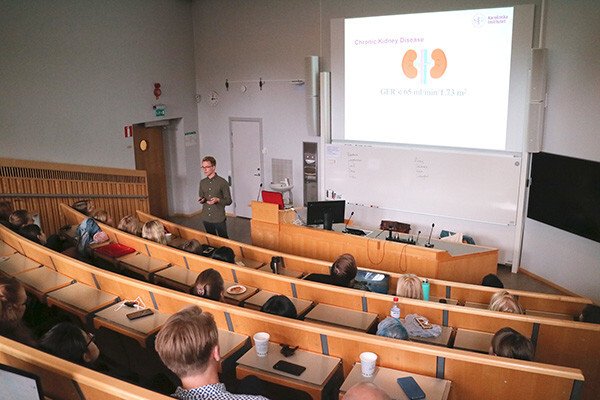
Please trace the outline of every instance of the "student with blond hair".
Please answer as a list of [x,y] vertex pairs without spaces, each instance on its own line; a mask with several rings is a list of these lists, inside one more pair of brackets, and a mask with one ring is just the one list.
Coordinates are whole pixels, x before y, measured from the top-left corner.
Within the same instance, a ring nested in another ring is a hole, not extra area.
[[166,236],[164,227],[160,221],[156,220],[152,220],[145,223],[142,228],[142,237],[149,240],[162,244],[167,244]]
[[192,306],[173,314],[166,322],[156,337],[155,348],[165,366],[175,373],[181,379],[181,385],[172,396],[182,400],[208,399],[237,400],[267,400],[262,396],[233,394],[227,391],[224,384],[219,381],[219,368],[220,354],[218,340],[218,330],[212,314],[203,312],[196,306]]
[[114,222],[112,218],[108,213],[106,210],[98,210],[93,213],[93,217],[96,221],[101,222],[108,225],[112,227],[114,227]]
[[503,291],[496,292],[492,297],[489,304],[489,310],[505,312],[518,314],[522,314],[526,313],[515,297],[505,290],[501,290]]
[[141,236],[141,224],[137,217],[131,215],[127,215],[122,218],[119,222],[117,227],[118,229],[137,236]]
[[423,299],[423,295],[422,286],[421,280],[414,274],[402,274],[399,278],[397,283],[396,294],[397,296],[402,297],[416,299]]

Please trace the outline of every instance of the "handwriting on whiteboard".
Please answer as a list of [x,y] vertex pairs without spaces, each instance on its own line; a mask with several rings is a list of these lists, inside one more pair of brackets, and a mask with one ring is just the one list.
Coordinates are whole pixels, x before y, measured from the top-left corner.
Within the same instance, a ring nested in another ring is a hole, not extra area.
[[417,179],[425,179],[429,178],[429,170],[430,166],[429,163],[422,158],[418,157],[415,157],[413,161],[415,169],[415,175]]
[[360,156],[361,155],[356,152],[348,152],[347,154],[348,166],[347,171],[348,169],[348,177],[351,179],[358,179],[358,172],[360,168],[360,164],[362,163],[362,160]]

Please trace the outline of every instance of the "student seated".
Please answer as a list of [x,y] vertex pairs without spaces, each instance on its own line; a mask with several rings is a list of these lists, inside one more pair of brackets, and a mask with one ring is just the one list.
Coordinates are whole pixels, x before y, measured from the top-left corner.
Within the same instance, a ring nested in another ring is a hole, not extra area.
[[21,209],[12,212],[9,217],[8,222],[8,227],[15,232],[18,232],[21,227],[33,223],[34,221],[30,214],[25,210]]
[[355,259],[351,254],[346,253],[338,257],[331,267],[329,275],[312,273],[305,277],[306,280],[311,281],[325,283],[343,287],[350,287],[353,285],[357,270]]
[[142,228],[142,237],[149,240],[162,244],[167,244],[164,226],[160,221],[156,220],[145,222]]
[[127,215],[120,220],[117,227],[118,229],[137,236],[141,236],[142,225],[136,217],[131,215]]
[[40,340],[40,348],[44,351],[58,357],[81,365],[88,366],[96,361],[100,354],[100,350],[94,342],[94,336],[84,331],[75,325],[69,322],[61,322],[49,330]]
[[267,313],[281,316],[295,319],[297,316],[297,311],[295,306],[289,298],[283,295],[274,295],[265,302],[261,308],[261,311]]
[[493,295],[490,301],[489,306],[489,310],[505,312],[519,314],[524,314],[525,311],[513,295],[511,295],[508,291],[504,290],[498,292]]
[[220,356],[218,340],[218,330],[212,314],[203,312],[196,306],[192,306],[176,313],[168,319],[156,337],[155,348],[165,366],[175,373],[181,379],[181,385],[172,396],[182,400],[205,399],[215,399],[266,400],[264,396],[242,395],[231,394],[227,391],[224,384],[219,382],[219,366]]
[[396,294],[397,296],[402,297],[416,299],[423,299],[423,295],[422,286],[421,280],[414,274],[402,274],[399,278],[397,283]]
[[81,200],[72,204],[72,208],[73,208],[79,212],[87,216],[91,216],[94,210],[95,210],[95,206],[91,200]]
[[200,254],[202,250],[202,246],[199,241],[195,239],[191,239],[184,242],[179,248],[184,251],[196,254]]
[[107,211],[103,210],[98,210],[93,213],[93,217],[96,221],[101,222],[108,225],[112,227],[114,227],[114,222],[110,215],[109,215]]
[[235,264],[235,254],[232,249],[226,246],[223,246],[216,249],[215,250],[212,255],[212,258],[221,261],[227,262],[233,264]]
[[532,361],[534,357],[534,349],[530,340],[512,328],[506,327],[497,331],[492,340],[490,354],[509,358]]
[[32,346],[36,345],[33,335],[29,328],[23,323],[23,315],[25,314],[27,301],[27,295],[22,285],[18,280],[0,275],[0,335],[20,342]]
[[21,227],[18,233],[25,238],[34,242],[42,245],[46,245],[47,240],[46,236],[42,230],[38,225],[34,224],[29,224]]
[[592,304],[587,304],[584,308],[580,316],[579,317],[579,321],[583,322],[587,322],[591,323],[600,324],[600,307],[596,305]]
[[190,293],[197,296],[218,301],[224,301],[224,281],[219,272],[211,268],[210,268],[203,271],[199,274],[193,287],[191,288]]
[[12,202],[8,201],[0,201],[0,222],[2,225],[9,226],[8,220],[9,221],[10,216],[14,210],[13,209]]
[[391,400],[387,393],[380,388],[375,384],[371,382],[359,382],[351,387],[346,393],[343,398],[343,400]]
[[504,288],[504,286],[502,282],[498,277],[497,275],[493,274],[487,274],[482,280],[481,286],[482,285],[483,286],[499,288]]

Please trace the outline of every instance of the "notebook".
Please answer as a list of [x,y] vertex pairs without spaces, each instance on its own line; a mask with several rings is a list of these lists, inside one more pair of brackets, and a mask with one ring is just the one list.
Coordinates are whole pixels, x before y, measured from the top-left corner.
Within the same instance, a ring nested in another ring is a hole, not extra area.
[[118,258],[131,253],[135,252],[136,250],[130,247],[117,243],[112,243],[96,248],[95,252],[110,258]]

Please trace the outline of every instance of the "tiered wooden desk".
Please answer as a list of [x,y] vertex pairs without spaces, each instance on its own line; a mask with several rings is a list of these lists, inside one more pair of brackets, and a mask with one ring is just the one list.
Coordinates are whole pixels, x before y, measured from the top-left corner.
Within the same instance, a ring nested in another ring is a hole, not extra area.
[[26,257],[19,253],[15,253],[13,254],[7,255],[0,257],[0,271],[6,275],[10,276],[14,276],[20,273],[34,269],[40,268],[41,264]]
[[[341,370],[342,364],[339,358],[324,355],[298,349],[292,356],[286,358],[280,353],[280,345],[270,342],[268,354],[264,357],[258,357],[254,347],[238,359],[237,374],[238,380],[250,375],[258,376],[256,377],[273,383],[301,390],[306,392],[314,399],[321,399],[324,392],[329,383],[336,374],[341,374]],[[279,360],[283,360],[306,367],[306,370],[299,376],[292,375],[272,368]]]
[[377,321],[377,314],[347,309],[325,304],[317,304],[312,310],[307,313],[304,319],[310,321],[339,326],[363,332],[368,332],[373,329]]
[[388,394],[392,399],[401,400],[408,400],[408,398],[398,384],[396,380],[401,377],[412,376],[425,393],[427,400],[446,400],[449,395],[451,385],[450,381],[392,369],[381,367],[376,367],[376,371],[372,377],[366,377],[362,376],[360,363],[356,363],[340,388],[340,400],[351,387],[358,383],[365,382],[372,382]]
[[86,318],[91,314],[112,304],[118,301],[118,296],[105,292],[78,282],[51,292],[47,294],[47,304],[50,306],[56,306],[78,317],[82,322],[86,322]]

